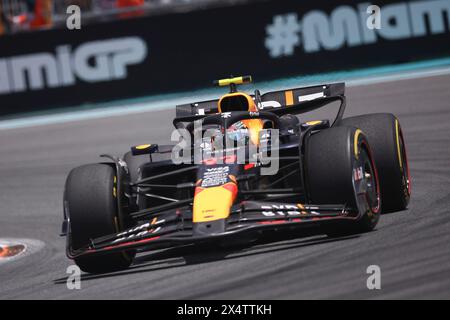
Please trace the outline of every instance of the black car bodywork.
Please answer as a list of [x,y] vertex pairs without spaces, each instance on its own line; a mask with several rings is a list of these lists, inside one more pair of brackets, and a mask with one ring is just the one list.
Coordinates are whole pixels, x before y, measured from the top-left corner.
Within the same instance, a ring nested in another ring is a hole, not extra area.
[[[175,128],[189,128],[195,120],[225,128],[233,123],[245,119],[265,119],[279,129],[278,172],[273,175],[260,175],[261,165],[226,163],[175,164],[169,159],[174,146],[151,144],[141,148],[132,148],[134,155],[148,157],[148,162],[140,165],[138,179],[132,179],[129,166],[123,159],[105,155],[115,167],[117,173],[116,190],[118,218],[123,231],[91,239],[84,247],[73,248],[71,243],[70,214],[66,207],[62,233],[67,236],[67,256],[70,258],[128,250],[142,251],[175,246],[215,241],[224,243],[253,238],[266,231],[299,228],[320,227],[356,221],[367,211],[367,205],[362,196],[353,207],[347,203],[314,203],[309,190],[310,181],[305,160],[306,145],[311,136],[318,132],[336,126],[342,119],[346,105],[343,83],[324,85],[270,92],[262,95],[256,90],[252,97],[260,108],[258,112],[232,111],[228,118],[218,114],[217,100],[198,102],[177,107],[177,116],[173,121]],[[193,205],[198,181],[203,179],[208,168],[225,169],[228,174],[224,183],[236,184],[236,197],[225,218],[212,221],[200,222],[193,221]],[[339,102],[339,108],[334,122],[323,120],[306,123],[284,123],[284,115],[297,115],[317,109],[333,102]]]

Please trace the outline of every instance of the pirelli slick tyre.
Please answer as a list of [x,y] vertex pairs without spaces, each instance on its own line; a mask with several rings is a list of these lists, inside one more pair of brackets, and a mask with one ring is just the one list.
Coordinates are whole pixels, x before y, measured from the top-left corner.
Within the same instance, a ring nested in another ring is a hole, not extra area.
[[[117,179],[114,167],[107,164],[89,164],[75,168],[71,171],[67,179],[65,189],[65,204],[66,214],[70,220],[70,238],[72,249],[78,249],[87,245],[91,239],[115,233],[120,231],[117,203],[116,184]],[[94,255],[75,258],[75,263],[84,271],[90,273],[101,273],[119,270],[127,268],[132,263],[135,252],[118,252],[98,256]]]
[[367,136],[372,150],[377,167],[379,176],[382,201],[382,212],[389,212],[401,210],[407,208],[410,198],[410,178],[404,138],[399,121],[394,115],[386,113],[380,113],[378,114],[371,114],[347,118],[342,120],[339,125],[346,126],[352,126],[360,128]]
[[308,193],[312,204],[343,204],[352,209],[354,218],[342,223],[323,226],[325,233],[331,236],[338,236],[357,233],[367,232],[374,229],[379,219],[381,202],[377,172],[367,138],[361,130],[353,127],[335,127],[315,133],[307,140],[305,157],[306,181]]

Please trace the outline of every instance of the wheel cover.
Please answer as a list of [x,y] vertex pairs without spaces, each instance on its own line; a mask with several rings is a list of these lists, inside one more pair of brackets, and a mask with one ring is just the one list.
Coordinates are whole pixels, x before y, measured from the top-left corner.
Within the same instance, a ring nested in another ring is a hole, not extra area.
[[354,166],[353,173],[353,181],[357,195],[361,198],[362,197],[367,206],[368,211],[373,214],[377,214],[380,210],[380,198],[379,183],[377,173],[370,152],[364,142],[363,142],[359,152],[358,161],[356,161]]

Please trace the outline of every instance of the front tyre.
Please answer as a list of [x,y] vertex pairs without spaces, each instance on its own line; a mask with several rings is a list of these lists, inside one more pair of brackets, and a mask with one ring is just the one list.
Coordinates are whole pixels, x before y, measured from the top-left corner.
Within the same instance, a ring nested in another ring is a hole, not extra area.
[[381,200],[377,172],[367,138],[361,130],[353,127],[336,127],[327,129],[314,134],[308,139],[306,147],[305,161],[307,184],[310,199],[313,204],[345,204],[357,214],[357,219],[332,226],[326,227],[324,231],[330,236],[334,236],[366,232],[373,230],[378,222],[380,215]]
[[380,113],[357,116],[344,119],[338,124],[344,126],[353,126],[361,129],[367,135],[377,166],[380,182],[381,195],[383,200],[382,212],[388,212],[403,210],[407,208],[410,198],[410,177],[404,139],[401,127],[399,121],[394,115],[386,113]]
[[[90,164],[75,168],[70,172],[66,181],[65,192],[65,204],[66,214],[70,220],[70,230],[71,244],[73,249],[78,249],[89,244],[90,239],[112,234],[120,231],[119,220],[117,206],[117,179],[114,167],[107,164]],[[75,258],[75,263],[84,271],[90,273],[101,273],[119,270],[127,268],[131,264],[134,257],[134,252],[124,252],[112,253],[98,256],[94,255]]]

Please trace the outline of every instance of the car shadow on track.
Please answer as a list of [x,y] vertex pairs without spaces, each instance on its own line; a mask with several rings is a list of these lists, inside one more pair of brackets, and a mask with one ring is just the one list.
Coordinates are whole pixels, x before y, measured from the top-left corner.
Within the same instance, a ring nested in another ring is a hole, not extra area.
[[[283,234],[282,236],[274,235],[262,237],[251,245],[238,245],[223,248],[210,245],[187,246],[165,249],[143,255],[136,257],[132,266],[125,270],[110,273],[98,274],[81,274],[81,281],[86,281],[127,275],[141,273],[184,267],[197,264],[209,263],[222,260],[229,260],[275,252],[283,251],[298,248],[358,238],[360,235],[355,235],[336,238],[332,238],[325,236],[317,236],[307,235],[300,238],[296,235]],[[54,284],[65,284],[69,277],[65,277],[54,280]]]
[[394,210],[383,210],[382,215],[388,215],[400,213],[405,211],[409,211],[410,209],[411,208],[407,208],[403,210],[392,209]]

